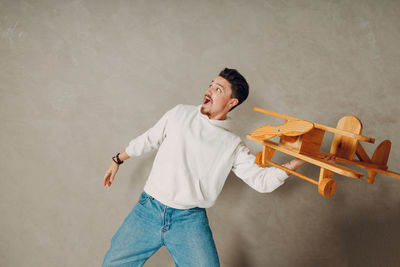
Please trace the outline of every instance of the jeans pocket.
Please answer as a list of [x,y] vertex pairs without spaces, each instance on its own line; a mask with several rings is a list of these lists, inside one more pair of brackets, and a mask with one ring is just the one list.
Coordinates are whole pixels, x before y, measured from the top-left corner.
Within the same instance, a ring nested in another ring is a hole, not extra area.
[[144,205],[149,198],[149,194],[148,196],[144,191],[139,197],[139,198],[138,202],[142,205]]

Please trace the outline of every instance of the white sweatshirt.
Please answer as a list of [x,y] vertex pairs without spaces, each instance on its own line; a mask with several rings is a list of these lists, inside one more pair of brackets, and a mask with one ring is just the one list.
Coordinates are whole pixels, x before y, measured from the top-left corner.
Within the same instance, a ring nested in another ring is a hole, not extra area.
[[159,149],[154,161],[152,168],[145,186],[144,191],[165,205],[178,209],[187,209],[195,207],[209,208],[214,204],[231,170],[240,178],[250,186],[260,192],[270,192],[281,186],[288,177],[287,172],[275,167],[260,168],[255,162],[255,158],[239,137],[230,131],[231,121],[230,117],[224,120],[212,120],[200,112],[201,105],[197,106],[185,105],[180,104],[166,112],[158,122],[150,129],[130,142],[124,151],[130,156],[139,156],[153,149]]

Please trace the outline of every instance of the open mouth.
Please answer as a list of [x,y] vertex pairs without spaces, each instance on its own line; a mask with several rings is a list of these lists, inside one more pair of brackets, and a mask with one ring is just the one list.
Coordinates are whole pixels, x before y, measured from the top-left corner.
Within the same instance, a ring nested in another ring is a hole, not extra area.
[[204,105],[208,104],[212,102],[211,98],[206,95],[203,102]]

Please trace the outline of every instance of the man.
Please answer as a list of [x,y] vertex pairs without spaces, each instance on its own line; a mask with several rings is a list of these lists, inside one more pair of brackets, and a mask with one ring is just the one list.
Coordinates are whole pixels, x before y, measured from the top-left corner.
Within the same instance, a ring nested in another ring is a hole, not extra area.
[[[153,149],[159,149],[149,176],[139,200],[124,221],[111,241],[111,246],[104,258],[103,266],[140,266],[163,245],[167,248],[177,266],[219,266],[219,260],[205,210],[214,204],[231,170],[253,188],[260,192],[270,192],[282,185],[289,176],[285,171],[275,167],[262,168],[255,164],[255,156],[251,154],[240,138],[230,131],[231,118],[227,116],[228,112],[239,105],[247,98],[249,88],[245,79],[237,70],[225,68],[210,84],[205,93],[202,106],[178,105],[166,112],[154,126],[143,134],[129,142],[125,150],[114,157],[104,176],[104,186],[111,186],[120,163],[133,156],[138,156]],[[299,159],[295,159],[283,165],[294,171],[305,162]]]

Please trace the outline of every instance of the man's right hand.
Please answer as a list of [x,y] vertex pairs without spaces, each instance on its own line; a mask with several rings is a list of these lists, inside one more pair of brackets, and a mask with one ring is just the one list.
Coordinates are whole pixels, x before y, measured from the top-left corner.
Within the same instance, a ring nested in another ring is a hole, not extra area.
[[107,185],[110,187],[119,168],[119,165],[113,161],[112,161],[108,168],[107,169],[104,176],[103,181],[104,186],[108,186]]

